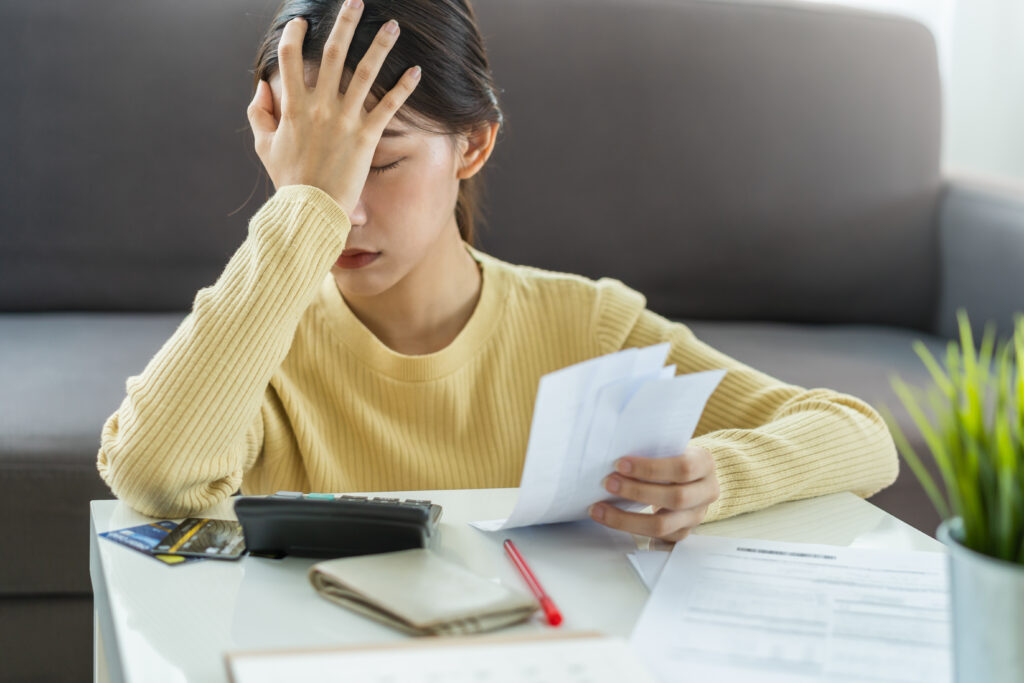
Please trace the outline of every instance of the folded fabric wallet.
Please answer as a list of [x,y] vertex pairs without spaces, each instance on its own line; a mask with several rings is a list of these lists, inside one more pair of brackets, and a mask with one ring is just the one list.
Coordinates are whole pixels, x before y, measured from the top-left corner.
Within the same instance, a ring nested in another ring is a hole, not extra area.
[[412,635],[457,635],[489,631],[526,620],[540,605],[531,595],[488,580],[422,547],[398,551],[325,560],[311,566],[308,575],[315,590],[326,599]]

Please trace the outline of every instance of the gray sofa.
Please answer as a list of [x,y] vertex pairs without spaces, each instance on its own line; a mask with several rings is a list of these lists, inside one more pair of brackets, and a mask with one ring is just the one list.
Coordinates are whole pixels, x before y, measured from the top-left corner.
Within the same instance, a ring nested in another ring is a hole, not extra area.
[[[507,120],[487,169],[487,224],[477,246],[505,260],[598,277],[609,274],[646,293],[651,309],[688,324],[707,343],[787,382],[834,388],[892,408],[915,437],[889,386],[890,372],[925,387],[928,377],[910,345],[917,338],[939,351],[954,332],[954,308],[965,305],[976,325],[994,319],[1006,335],[1024,287],[1024,187],[1014,182],[965,176],[940,170],[941,106],[935,43],[925,27],[906,19],[830,6],[682,0],[474,0]],[[212,284],[246,234],[248,220],[272,190],[252,149],[246,116],[256,46],[278,0],[49,2],[0,2],[0,38],[8,67],[0,71],[5,100],[0,136],[0,376],[4,388],[0,424],[0,680],[85,680],[90,674],[92,609],[87,561],[88,501],[111,496],[94,467],[101,425],[124,397],[126,378],[138,373],[186,314],[198,289]],[[905,466],[900,478],[871,501],[929,534],[939,521]]]

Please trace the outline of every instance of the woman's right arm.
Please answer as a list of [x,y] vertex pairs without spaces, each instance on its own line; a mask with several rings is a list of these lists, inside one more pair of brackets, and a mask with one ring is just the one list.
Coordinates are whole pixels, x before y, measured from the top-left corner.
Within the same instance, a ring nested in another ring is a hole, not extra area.
[[213,286],[198,291],[192,311],[139,375],[126,380],[127,396],[103,426],[97,464],[100,474],[115,494],[140,512],[157,517],[184,517],[225,499],[238,489],[244,473],[255,463],[264,442],[260,407],[269,379],[288,353],[297,324],[332,264],[344,248],[351,227],[350,210],[359,201],[382,131],[418,84],[418,69],[407,69],[395,85],[367,112],[364,105],[384,59],[399,36],[381,28],[361,59],[344,94],[339,93],[343,65],[363,8],[342,7],[325,46],[315,88],[305,86],[302,53],[307,23],[300,17],[286,23],[277,49],[282,83],[281,112],[277,117],[269,85],[261,79],[248,110],[256,151],[278,191],[250,221],[248,236]]
[[97,461],[98,471],[115,495],[139,511],[155,517],[183,517],[233,495],[260,452],[263,439],[261,404],[269,380],[286,355],[299,321],[347,239],[351,224],[345,211],[324,190],[308,185],[292,185],[280,188],[250,220],[248,236],[229,261],[216,283],[197,292],[192,310],[139,375],[128,377],[126,398],[104,424]]

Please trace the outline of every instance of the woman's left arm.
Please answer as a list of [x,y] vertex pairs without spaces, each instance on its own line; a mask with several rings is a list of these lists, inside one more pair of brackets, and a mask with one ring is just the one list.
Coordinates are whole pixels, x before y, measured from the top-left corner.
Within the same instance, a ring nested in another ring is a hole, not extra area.
[[865,402],[853,396],[824,388],[807,389],[783,382],[734,359],[700,341],[686,325],[671,321],[647,309],[642,311],[621,346],[627,348],[670,342],[669,362],[677,364],[677,375],[719,368],[728,370],[709,400],[686,450],[678,456],[658,459],[626,456],[617,460],[617,471],[604,479],[605,487],[616,495],[655,506],[655,514],[630,513],[604,502],[591,507],[591,517],[611,527],[670,541],[682,540],[697,524],[729,517],[785,501],[849,490],[865,499],[896,481],[899,465],[895,444],[881,416]]

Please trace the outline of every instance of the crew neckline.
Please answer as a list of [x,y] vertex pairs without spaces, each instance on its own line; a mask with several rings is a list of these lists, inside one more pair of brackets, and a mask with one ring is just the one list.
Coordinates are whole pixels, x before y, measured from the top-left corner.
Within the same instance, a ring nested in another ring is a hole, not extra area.
[[472,314],[455,338],[445,347],[432,353],[412,355],[397,352],[386,345],[354,314],[338,288],[332,272],[328,273],[321,286],[322,311],[325,321],[335,334],[361,361],[375,370],[396,379],[410,381],[424,381],[440,378],[465,365],[480,350],[492,333],[503,313],[508,287],[506,274],[493,258],[463,241],[463,245],[478,264],[481,271],[481,291]]

